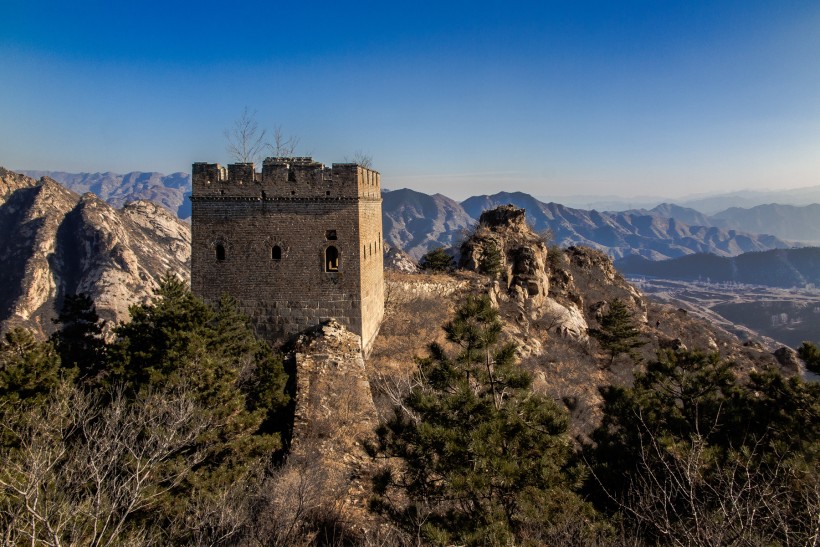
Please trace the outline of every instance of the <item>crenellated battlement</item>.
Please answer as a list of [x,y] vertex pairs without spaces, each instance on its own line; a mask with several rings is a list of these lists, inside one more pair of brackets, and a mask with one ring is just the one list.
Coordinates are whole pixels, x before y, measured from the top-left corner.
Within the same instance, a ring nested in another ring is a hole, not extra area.
[[256,172],[254,163],[237,163],[226,166],[202,162],[194,163],[192,169],[193,198],[255,198],[259,199],[380,198],[380,176],[378,172],[353,163],[334,163],[330,168],[308,157],[268,157],[263,162],[261,172]]

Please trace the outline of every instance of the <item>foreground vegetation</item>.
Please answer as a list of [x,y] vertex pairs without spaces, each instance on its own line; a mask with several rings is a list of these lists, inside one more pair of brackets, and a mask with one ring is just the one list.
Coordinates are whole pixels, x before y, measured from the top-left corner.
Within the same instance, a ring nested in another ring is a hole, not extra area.
[[289,402],[285,389],[286,377],[281,360],[267,345],[256,340],[245,319],[227,299],[214,310],[192,296],[185,285],[168,277],[159,289],[157,303],[131,308],[132,322],[116,327],[114,341],[106,342],[89,298],[70,297],[59,320],[62,328],[49,342],[38,342],[24,329],[7,333],[0,347],[0,410],[3,426],[0,448],[0,515],[5,545],[28,544],[212,543],[232,534],[244,489],[257,483],[274,453],[281,449]]
[[[587,545],[624,544],[739,545],[811,545],[820,543],[820,386],[764,369],[741,379],[718,354],[666,350],[641,367],[630,386],[603,386],[603,420],[587,442],[580,444],[569,435],[569,419],[563,407],[532,389],[532,377],[516,363],[515,347],[504,340],[498,312],[487,297],[470,296],[459,302],[452,318],[443,326],[448,344],[431,344],[415,375],[368,447],[378,469],[372,476],[371,523],[347,522],[338,510],[345,487],[329,487],[311,461],[282,461],[293,412],[283,360],[257,339],[229,299],[212,308],[197,300],[179,281],[165,279],[154,304],[132,307],[132,322],[117,327],[108,342],[88,298],[67,298],[56,335],[42,343],[22,329],[5,333],[0,349],[0,520],[4,544],[197,544],[292,545],[296,544]],[[612,301],[593,340],[605,368],[643,343],[622,303]],[[820,352],[808,344],[799,353],[814,367]]]
[[[734,375],[731,364],[717,355],[691,351],[663,351],[635,377],[634,385],[602,387],[604,419],[587,444],[573,450],[564,410],[530,390],[531,377],[513,365],[514,347],[497,344],[501,325],[488,299],[469,298],[458,307],[455,318],[444,326],[447,337],[462,350],[454,356],[435,343],[421,362],[414,386],[379,431],[375,453],[387,462],[374,480],[374,509],[406,531],[408,543],[484,545],[545,544],[816,545],[820,539],[820,476],[817,469],[820,453],[820,386],[767,369],[743,380]],[[640,343],[623,307],[614,301],[598,335],[607,366],[618,353],[626,353]]]

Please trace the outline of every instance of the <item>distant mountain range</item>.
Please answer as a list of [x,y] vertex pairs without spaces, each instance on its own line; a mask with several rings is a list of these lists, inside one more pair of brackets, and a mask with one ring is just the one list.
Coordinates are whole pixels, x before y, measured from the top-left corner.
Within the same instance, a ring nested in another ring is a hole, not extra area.
[[[719,194],[692,196],[679,199],[673,201],[681,206],[694,209],[708,215],[713,215],[728,208],[735,207],[751,208],[756,206],[776,203],[786,205],[803,206],[811,204],[820,203],[820,186],[808,187],[784,190],[768,191],[741,191]],[[660,204],[670,202],[668,198],[645,196],[627,198],[612,195],[608,196],[537,196],[540,200],[547,201],[557,200],[570,207],[593,209],[609,211],[622,211],[637,208],[653,208]]]
[[756,235],[718,228],[713,226],[693,225],[663,216],[658,212],[644,211],[602,212],[570,208],[554,203],[544,204],[528,194],[503,192],[490,196],[476,196],[468,199],[461,203],[471,216],[479,215],[480,211],[508,203],[526,209],[528,219],[538,231],[550,230],[554,242],[560,246],[585,245],[604,251],[616,258],[633,254],[637,254],[653,260],[676,257],[699,252],[716,254],[722,256],[731,256],[747,252],[790,247],[788,243],[770,235]]
[[407,189],[403,189],[383,193],[382,213],[384,239],[394,245],[399,247],[417,260],[431,248],[438,246],[450,247],[458,244],[477,221],[465,211],[461,204],[441,194],[429,195]]
[[[510,203],[526,209],[528,219],[537,231],[550,231],[554,243],[562,246],[585,245],[604,251],[616,258],[637,254],[654,261],[697,253],[711,253],[721,256],[734,256],[742,253],[789,247],[794,243],[811,244],[820,243],[820,205],[758,205],[751,209],[725,208],[709,216],[703,210],[665,202],[652,208],[602,212],[568,207],[554,202],[546,203],[522,192],[503,192],[488,196],[474,196],[460,203],[440,194],[430,195],[406,189],[383,192],[383,219],[385,239],[417,259],[434,246],[456,246],[472,228],[483,210]],[[77,192],[93,192],[114,207],[121,207],[128,201],[143,199],[158,203],[184,219],[190,218],[190,176],[184,173],[166,175],[151,172],[113,173],[79,173],[28,171],[27,176],[48,176]],[[699,204],[709,210],[719,203],[735,205],[775,196],[796,201],[820,198],[820,187],[774,193],[743,192],[687,201]]]
[[70,173],[58,171],[22,171],[23,174],[34,179],[39,179],[44,176],[52,179],[69,189],[79,194],[92,192],[115,208],[121,208],[129,201],[146,200],[162,205],[183,220],[191,217],[191,206],[188,197],[191,192],[190,174],[179,172],[168,175],[154,172],[135,172],[120,174],[108,172],[102,173]]
[[628,256],[615,261],[615,265],[622,273],[630,275],[642,275],[660,278],[686,281],[733,282],[785,288],[802,287],[811,284],[820,287],[820,247],[805,247],[793,249],[782,249],[742,254],[734,257],[721,257],[710,254],[698,254],[662,261],[651,261],[639,256]]
[[800,207],[791,205],[767,204],[746,209],[738,207],[732,207],[716,214],[711,217],[713,224],[729,229],[734,229],[757,233],[764,232],[774,234],[781,238],[803,242],[820,243],[820,204],[813,204]]

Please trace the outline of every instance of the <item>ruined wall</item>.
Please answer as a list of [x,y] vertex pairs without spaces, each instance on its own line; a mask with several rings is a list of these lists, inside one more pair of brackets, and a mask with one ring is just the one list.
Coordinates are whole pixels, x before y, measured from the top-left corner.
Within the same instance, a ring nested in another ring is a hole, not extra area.
[[252,164],[233,164],[226,169],[216,164],[196,163],[193,167],[192,224],[192,291],[207,300],[216,301],[223,293],[237,298],[242,310],[252,318],[259,334],[273,340],[279,340],[332,317],[362,337],[363,347],[367,350],[378,331],[383,314],[383,261],[381,249],[381,206],[379,173],[353,164],[335,164],[330,169],[308,158],[269,158],[264,162],[262,172],[256,173]]

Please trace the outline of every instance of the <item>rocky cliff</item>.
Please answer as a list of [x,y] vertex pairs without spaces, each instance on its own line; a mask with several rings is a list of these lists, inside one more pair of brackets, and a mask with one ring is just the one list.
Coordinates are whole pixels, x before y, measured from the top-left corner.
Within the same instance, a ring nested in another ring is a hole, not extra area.
[[127,319],[128,305],[149,299],[159,278],[168,272],[188,280],[190,265],[190,228],[165,209],[147,201],[136,201],[118,211],[90,192],[80,196],[45,176],[38,181],[0,168],[0,258],[5,266],[0,271],[0,327],[4,330],[17,325],[29,327],[45,336],[55,328],[52,322],[67,294],[86,293],[95,300],[100,317],[113,322]]

